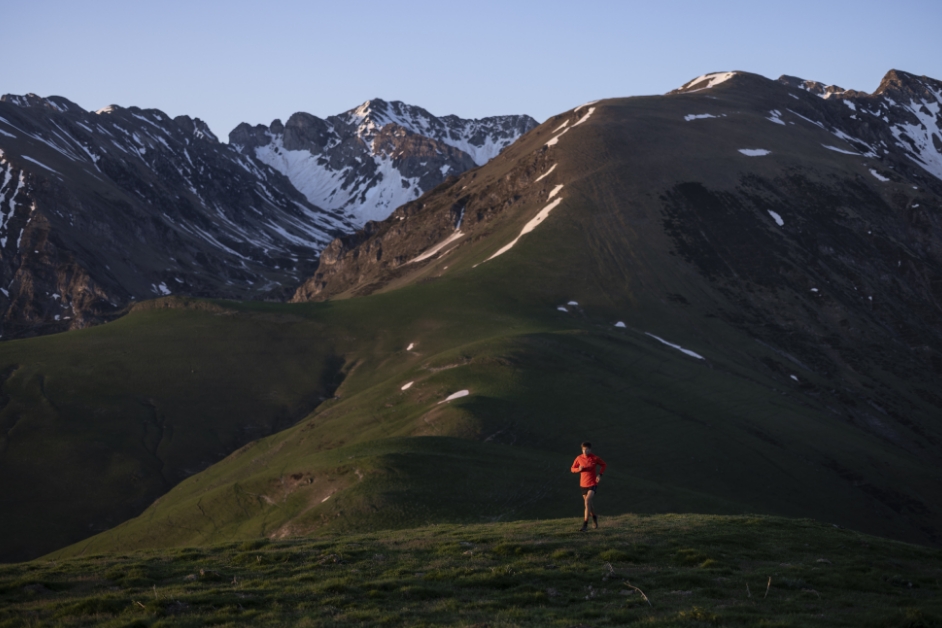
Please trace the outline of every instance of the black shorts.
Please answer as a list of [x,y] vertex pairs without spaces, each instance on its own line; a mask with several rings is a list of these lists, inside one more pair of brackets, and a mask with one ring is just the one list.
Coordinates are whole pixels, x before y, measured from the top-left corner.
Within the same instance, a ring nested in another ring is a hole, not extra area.
[[584,496],[586,496],[590,491],[595,492],[597,489],[597,485],[595,486],[587,487],[583,487],[581,488],[583,497]]

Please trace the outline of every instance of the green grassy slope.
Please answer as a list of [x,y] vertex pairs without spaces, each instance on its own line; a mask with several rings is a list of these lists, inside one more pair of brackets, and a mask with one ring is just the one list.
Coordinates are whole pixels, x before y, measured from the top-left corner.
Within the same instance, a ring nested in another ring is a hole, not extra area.
[[165,301],[147,306],[110,325],[68,334],[4,343],[0,365],[3,376],[0,421],[0,557],[7,559],[34,556],[110,527],[142,510],[158,496],[182,479],[200,471],[244,443],[281,430],[305,415],[339,384],[342,359],[331,352],[332,343],[318,324],[289,313],[258,311],[250,315],[199,302],[173,310],[161,308]]
[[[312,304],[230,304],[136,312],[113,324],[63,336],[0,345],[0,362],[44,376],[45,389],[23,385],[17,370],[4,386],[6,416],[37,421],[53,405],[61,418],[41,430],[8,432],[0,462],[11,509],[0,516],[16,538],[41,540],[49,550],[90,532],[79,519],[44,517],[47,512],[66,513],[100,485],[99,513],[129,499],[127,468],[84,469],[85,442],[104,442],[102,434],[125,434],[128,445],[104,444],[142,470],[150,459],[137,400],[155,397],[188,460],[210,460],[236,450],[250,418],[271,431],[292,424],[182,481],[138,517],[62,551],[62,555],[225,542],[262,536],[280,539],[327,531],[366,531],[441,522],[468,522],[559,516],[579,500],[568,466],[586,437],[613,466],[603,487],[609,512],[761,513],[811,517],[907,541],[936,544],[942,531],[939,409],[932,398],[938,325],[926,322],[928,288],[909,276],[933,267],[916,244],[899,204],[918,193],[896,184],[878,188],[863,159],[837,156],[820,145],[835,138],[807,123],[783,127],[766,120],[779,87],[748,84],[748,89],[715,89],[709,94],[603,101],[587,121],[544,150],[561,120],[585,115],[571,112],[548,121],[487,165],[430,194],[405,223],[451,207],[467,194],[467,237],[446,254],[375,277],[371,295]],[[81,454],[64,467],[75,482],[58,494],[48,487],[48,459],[34,456],[54,436]],[[543,223],[500,258],[484,261],[518,234],[560,183],[563,201]],[[113,400],[123,402],[113,423],[72,421]],[[183,387],[189,359],[199,359],[200,380]],[[385,226],[385,259],[395,258],[393,227]],[[920,330],[923,344],[914,348],[896,329]],[[738,148],[769,148],[769,157],[745,158]],[[701,355],[699,360],[657,341],[652,334]],[[683,115],[707,111],[720,117],[686,122]],[[770,218],[769,207],[786,218],[782,229]],[[67,431],[72,424],[89,426],[87,435]],[[71,538],[52,535],[68,522]],[[473,222],[497,206],[493,220]],[[883,295],[874,307],[861,295]],[[470,395],[440,404],[461,389]]]
[[754,516],[630,515],[602,519],[600,529],[579,533],[576,518],[475,525],[436,525],[415,529],[358,534],[326,534],[314,539],[270,542],[266,539],[156,552],[128,552],[0,566],[0,625],[7,626],[163,626],[167,625],[336,626],[618,626],[641,622],[649,626],[727,626],[930,627],[942,625],[942,591],[938,575],[942,562],[939,551],[868,536],[819,522]]

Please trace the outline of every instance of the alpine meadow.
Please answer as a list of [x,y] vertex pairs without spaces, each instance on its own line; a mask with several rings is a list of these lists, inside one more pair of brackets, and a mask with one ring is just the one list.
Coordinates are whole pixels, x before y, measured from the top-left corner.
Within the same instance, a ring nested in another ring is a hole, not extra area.
[[[194,119],[133,107],[87,112],[62,97],[4,96],[0,105],[0,271],[4,338],[0,348],[0,561],[0,625],[595,626],[942,626],[942,81],[892,69],[872,93],[738,71],[702,75],[664,95],[602,99],[537,122],[525,115],[466,120],[378,99],[326,120],[298,112],[286,124],[240,125],[223,145]],[[581,532],[579,481],[567,467],[587,438],[609,466],[595,498],[600,528]]]

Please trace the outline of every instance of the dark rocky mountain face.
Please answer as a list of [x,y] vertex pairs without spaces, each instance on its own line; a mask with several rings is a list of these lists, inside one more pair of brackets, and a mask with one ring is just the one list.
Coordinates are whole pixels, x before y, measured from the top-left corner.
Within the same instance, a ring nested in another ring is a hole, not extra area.
[[[905,521],[914,538],[937,543],[942,536],[942,521],[935,507],[942,494],[912,469],[942,462],[942,223],[942,82],[893,70],[873,94],[820,87],[783,77],[779,82],[740,72],[706,75],[665,96],[605,100],[551,118],[482,170],[451,179],[421,199],[400,208],[389,218],[334,241],[323,253],[316,273],[294,294],[297,301],[332,299],[397,289],[410,284],[490,276],[500,286],[519,275],[548,294],[578,302],[579,311],[662,335],[688,339],[684,346],[704,356],[702,349],[778,382],[779,394],[800,400],[810,411],[852,427],[856,438],[887,447],[880,462],[861,454],[794,445],[796,461],[818,460],[824,477],[832,476],[887,517]],[[785,448],[784,430],[760,434],[776,447]]]
[[334,237],[353,228],[342,215],[313,206],[283,175],[219,142],[202,121],[183,116],[172,119],[157,110],[110,106],[91,114],[63,97],[9,96],[0,97],[0,305],[3,338],[79,328],[115,315],[133,301],[171,294],[233,298],[280,297],[283,291],[310,273],[318,251]]
[[255,157],[287,176],[312,204],[346,213],[359,227],[369,220],[382,220],[400,205],[415,199],[444,181],[447,176],[457,175],[487,162],[525,133],[536,126],[535,120],[525,115],[498,116],[475,120],[462,119],[455,116],[436,117],[424,109],[399,102],[374,99],[356,108],[324,120],[303,112],[293,114],[285,124],[276,119],[270,126],[241,124],[229,134],[230,144],[245,154]]

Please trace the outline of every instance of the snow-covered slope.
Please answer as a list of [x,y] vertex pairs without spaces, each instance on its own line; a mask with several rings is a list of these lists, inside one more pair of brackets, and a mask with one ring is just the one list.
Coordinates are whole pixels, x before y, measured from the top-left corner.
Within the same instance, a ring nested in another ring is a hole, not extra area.
[[344,113],[323,120],[302,112],[292,115],[284,125],[277,119],[270,126],[241,124],[230,135],[230,144],[242,152],[255,157],[286,175],[312,204],[343,212],[359,225],[371,220],[384,220],[394,209],[442,183],[448,175],[456,175],[487,162],[537,123],[528,116],[501,116],[475,120],[467,120],[452,116],[436,117],[420,107],[374,99]]

